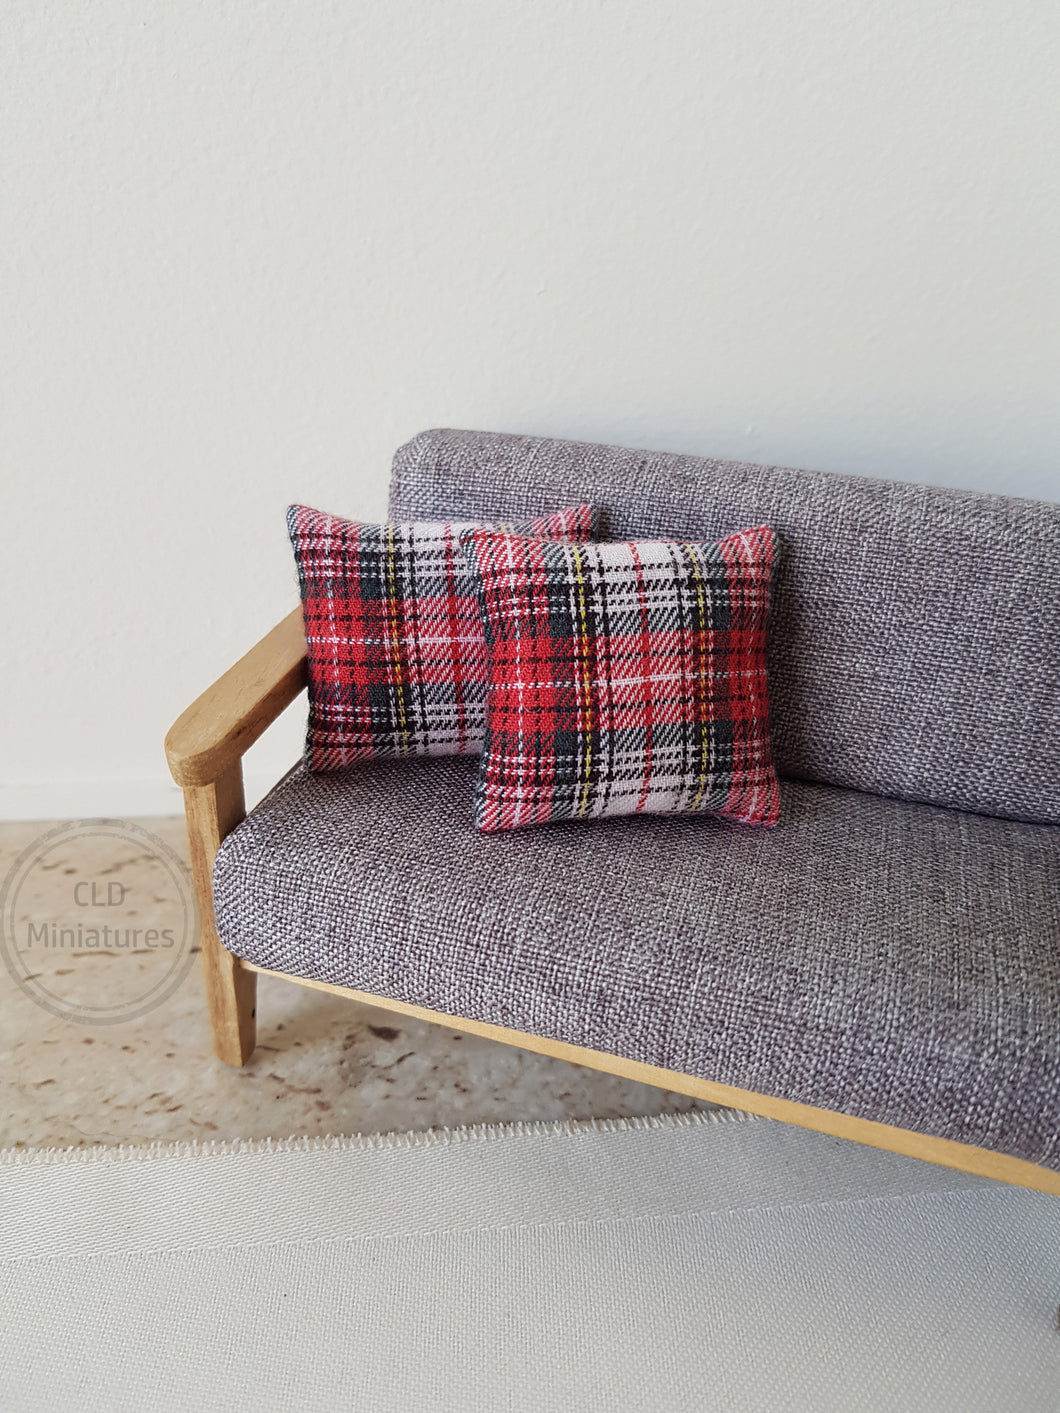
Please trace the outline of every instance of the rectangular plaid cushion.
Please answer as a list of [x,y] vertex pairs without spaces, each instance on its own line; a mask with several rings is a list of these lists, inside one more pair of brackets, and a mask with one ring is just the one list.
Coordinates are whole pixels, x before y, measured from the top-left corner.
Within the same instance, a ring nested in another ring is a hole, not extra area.
[[553,543],[478,529],[463,536],[465,549],[478,571],[489,661],[485,742],[476,798],[476,823],[487,832],[552,821],[640,813],[715,812],[746,823],[775,825],[780,801],[769,743],[765,640],[776,540],[771,527],[760,526],[712,543],[638,542],[584,545]]
[[[315,772],[338,769],[360,760],[388,756],[461,754],[482,748],[486,667],[484,640],[473,579],[458,545],[468,523],[362,524],[294,504],[286,512],[299,575],[307,648],[309,707],[306,759]],[[595,530],[594,508],[582,505],[505,527],[527,535],[587,539]]]

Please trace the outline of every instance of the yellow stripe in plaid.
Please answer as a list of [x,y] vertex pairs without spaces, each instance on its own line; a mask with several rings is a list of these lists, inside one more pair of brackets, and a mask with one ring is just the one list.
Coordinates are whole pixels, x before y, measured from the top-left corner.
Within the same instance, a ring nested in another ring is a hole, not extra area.
[[582,798],[576,813],[580,817],[584,816],[589,806],[592,759],[592,683],[589,662],[589,649],[590,641],[584,579],[581,556],[575,545],[572,556],[576,576],[579,616],[579,650],[585,707],[584,726],[585,753]]
[[394,698],[398,719],[399,746],[397,754],[403,756],[409,754],[411,744],[405,708],[402,677],[402,645],[398,614],[398,594],[396,578],[396,546],[395,527],[389,524],[386,528],[387,566],[388,582],[387,605],[388,622],[391,632],[391,663],[393,676]]

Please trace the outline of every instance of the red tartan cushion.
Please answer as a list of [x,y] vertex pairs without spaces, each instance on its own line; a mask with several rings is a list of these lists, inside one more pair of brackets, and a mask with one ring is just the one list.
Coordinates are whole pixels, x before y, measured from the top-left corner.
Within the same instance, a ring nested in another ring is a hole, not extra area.
[[463,536],[469,559],[477,565],[489,660],[486,736],[476,800],[476,823],[487,833],[550,821],[630,814],[712,811],[746,823],[775,825],[780,801],[769,743],[765,639],[776,539],[769,526],[760,526],[712,543],[642,542],[578,545],[547,542],[480,530]]
[[[333,770],[373,757],[455,754],[479,750],[483,738],[486,658],[473,578],[458,543],[468,524],[361,524],[297,505],[289,507],[286,518],[299,573],[308,654],[309,712],[306,758],[313,771]],[[524,534],[586,539],[594,532],[593,507],[581,505],[510,527]]]

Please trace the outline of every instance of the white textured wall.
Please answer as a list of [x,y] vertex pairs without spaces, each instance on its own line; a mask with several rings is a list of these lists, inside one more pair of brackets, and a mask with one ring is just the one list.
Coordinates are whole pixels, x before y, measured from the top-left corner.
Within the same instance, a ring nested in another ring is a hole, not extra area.
[[[803,0],[792,4],[741,0],[143,0],[6,0],[0,13],[0,449],[4,477],[2,813],[9,815],[132,813],[170,806],[160,740],[181,706],[296,601],[282,512],[291,498],[366,517],[381,514],[392,448],[423,426],[449,424],[572,435],[1060,499],[1057,450],[1058,48],[1053,0]],[[278,770],[299,747],[293,720],[254,749],[253,774]]]

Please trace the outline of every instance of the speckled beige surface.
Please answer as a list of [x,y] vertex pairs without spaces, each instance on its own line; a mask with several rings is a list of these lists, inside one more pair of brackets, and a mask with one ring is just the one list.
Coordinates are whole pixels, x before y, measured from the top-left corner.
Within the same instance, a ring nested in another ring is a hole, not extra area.
[[[644,1115],[711,1107],[685,1098],[265,977],[260,978],[258,1048],[244,1070],[232,1070],[212,1058],[198,957],[192,970],[170,997],[136,1021],[84,1025],[46,1012],[0,969],[0,1147],[138,1143],[160,1139],[256,1138],[406,1130],[487,1122]],[[114,849],[108,860],[75,843],[47,874],[38,873],[31,905],[41,917],[70,914],[72,888],[83,878],[101,874],[123,883],[143,925],[165,924],[172,903],[158,898],[157,871],[143,851]],[[155,963],[146,954],[107,958],[81,951],[42,959],[63,985],[88,1002],[127,989]],[[50,826],[36,823],[0,825],[0,875]],[[182,819],[157,819],[138,822],[186,857]]]

